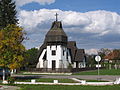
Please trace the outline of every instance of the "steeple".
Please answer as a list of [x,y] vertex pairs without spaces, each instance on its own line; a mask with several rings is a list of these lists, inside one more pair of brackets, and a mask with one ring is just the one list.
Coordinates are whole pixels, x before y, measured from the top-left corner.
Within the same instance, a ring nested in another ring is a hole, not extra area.
[[62,27],[62,25],[61,21],[58,21],[58,16],[57,18],[58,14],[56,13],[55,17],[56,15],[56,21],[53,22],[51,28],[46,35],[45,39],[45,43],[52,45],[55,44],[55,45],[57,44],[60,45],[58,44],[63,45],[67,45],[67,40],[68,42],[67,36]]

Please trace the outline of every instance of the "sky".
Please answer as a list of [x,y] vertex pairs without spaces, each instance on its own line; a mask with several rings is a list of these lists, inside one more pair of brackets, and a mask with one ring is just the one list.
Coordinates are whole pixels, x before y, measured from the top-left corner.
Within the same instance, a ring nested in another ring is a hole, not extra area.
[[13,0],[16,2],[16,6],[18,13],[19,22],[20,26],[22,26],[26,32],[29,39],[23,42],[27,49],[29,49],[35,47],[40,47],[40,46],[43,42],[46,34],[50,28],[51,27],[51,23],[55,20],[55,13],[58,13],[58,20],[62,22],[64,30],[68,36],[69,40],[72,41],[76,41],[78,48],[83,48],[87,50],[91,51],[95,53],[97,49],[105,48],[116,49],[120,48],[120,0]]

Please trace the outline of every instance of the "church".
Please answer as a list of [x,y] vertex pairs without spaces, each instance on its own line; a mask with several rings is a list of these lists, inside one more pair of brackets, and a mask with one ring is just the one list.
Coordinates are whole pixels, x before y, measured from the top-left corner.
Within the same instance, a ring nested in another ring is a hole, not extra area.
[[61,21],[58,21],[57,18],[57,13],[56,16],[56,21],[53,22],[52,25],[50,29],[47,33],[45,37],[45,39],[39,50],[38,62],[36,68],[38,68],[44,71],[48,71],[46,72],[53,71],[64,71],[64,72],[68,70],[68,69],[75,68],[85,68],[86,66],[86,62],[84,49],[78,49],[75,41],[68,41],[68,38],[66,34],[63,29]]

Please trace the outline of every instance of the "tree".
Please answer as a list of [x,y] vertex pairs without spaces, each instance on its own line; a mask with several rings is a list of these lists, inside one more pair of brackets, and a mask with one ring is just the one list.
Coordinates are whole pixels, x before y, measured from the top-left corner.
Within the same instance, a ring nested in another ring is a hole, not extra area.
[[0,29],[2,29],[9,25],[10,24],[14,24],[15,26],[18,22],[18,20],[16,16],[17,11],[15,9],[16,7],[15,2],[14,2],[11,0],[0,0]]
[[14,25],[8,25],[8,26],[0,31],[0,66],[5,68],[16,69],[22,66],[23,65],[25,54],[24,56],[25,50],[26,52],[24,45],[23,47],[22,42],[24,39],[24,33],[22,31],[23,29],[18,26]]
[[37,60],[38,56],[38,49],[34,48],[32,48],[26,51],[27,58],[26,59],[27,64],[28,62],[28,67],[36,67],[36,66],[38,62]]
[[95,67],[95,63],[96,65],[97,63],[95,60],[95,56],[97,55],[87,55],[87,63],[89,67]]
[[99,54],[102,58],[103,60],[106,55],[108,55],[111,51],[111,50],[106,48],[103,48],[98,51],[98,56]]

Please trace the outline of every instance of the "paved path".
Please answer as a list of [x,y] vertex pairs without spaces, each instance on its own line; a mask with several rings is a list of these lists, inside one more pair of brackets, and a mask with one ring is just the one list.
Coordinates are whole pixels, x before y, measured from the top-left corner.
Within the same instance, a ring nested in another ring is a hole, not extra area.
[[20,88],[16,86],[10,86],[0,85],[0,90],[19,90]]
[[31,79],[36,78],[77,78],[82,79],[95,80],[99,79],[109,81],[113,81],[117,79],[115,78],[120,78],[120,74],[119,76],[111,75],[100,75],[99,77],[96,75],[75,75],[63,76],[59,75],[61,76],[57,75],[13,75],[13,77],[20,78],[27,78]]

